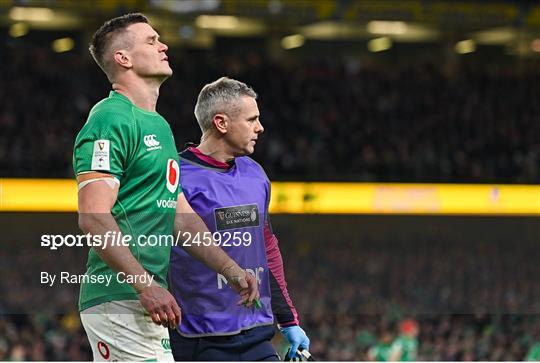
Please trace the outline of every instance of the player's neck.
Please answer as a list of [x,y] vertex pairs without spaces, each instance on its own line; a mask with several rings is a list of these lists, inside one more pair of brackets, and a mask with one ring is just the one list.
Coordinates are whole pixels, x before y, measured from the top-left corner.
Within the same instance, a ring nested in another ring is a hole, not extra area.
[[220,162],[226,163],[231,161],[235,158],[232,154],[227,152],[225,147],[221,146],[219,140],[201,139],[201,144],[197,146],[198,150],[205,155],[210,157]]
[[159,91],[160,83],[154,82],[145,82],[145,79],[125,79],[113,84],[112,85],[113,90],[127,97],[133,104],[142,109],[153,112],[156,112],[156,106],[159,95]]

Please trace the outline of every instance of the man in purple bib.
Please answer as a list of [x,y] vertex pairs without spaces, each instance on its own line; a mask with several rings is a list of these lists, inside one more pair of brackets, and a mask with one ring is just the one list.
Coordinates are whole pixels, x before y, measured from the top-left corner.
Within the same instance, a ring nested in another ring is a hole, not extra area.
[[298,315],[287,290],[282,261],[277,239],[273,233],[269,222],[268,209],[270,198],[270,183],[262,167],[248,156],[253,153],[258,137],[264,130],[261,124],[256,100],[257,94],[244,83],[224,77],[205,86],[199,94],[195,110],[195,115],[202,130],[201,144],[197,147],[190,147],[180,154],[180,176],[184,194],[192,208],[206,223],[211,235],[194,235],[185,243],[218,244],[242,267],[255,276],[259,284],[260,300],[258,306],[248,307],[237,305],[238,295],[227,284],[226,279],[193,258],[178,246],[172,248],[169,274],[173,294],[182,310],[182,321],[178,329],[170,332],[173,355],[176,361],[213,360],[238,361],[278,361],[279,357],[270,342],[274,334],[274,316],[280,330],[291,345],[291,358],[296,356],[298,349],[309,349],[309,339],[299,325]]

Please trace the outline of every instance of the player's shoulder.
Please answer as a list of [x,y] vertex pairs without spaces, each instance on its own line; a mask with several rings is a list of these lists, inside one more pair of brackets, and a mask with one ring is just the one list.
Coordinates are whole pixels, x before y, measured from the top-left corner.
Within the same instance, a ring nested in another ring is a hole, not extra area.
[[113,97],[109,97],[98,102],[89,112],[87,120],[82,129],[81,133],[91,132],[93,130],[110,130],[115,129],[127,131],[131,130],[136,121],[133,115],[132,106],[128,103]]
[[133,120],[133,105],[119,97],[108,97],[96,103],[89,113],[89,120],[96,120],[109,119],[121,121]]

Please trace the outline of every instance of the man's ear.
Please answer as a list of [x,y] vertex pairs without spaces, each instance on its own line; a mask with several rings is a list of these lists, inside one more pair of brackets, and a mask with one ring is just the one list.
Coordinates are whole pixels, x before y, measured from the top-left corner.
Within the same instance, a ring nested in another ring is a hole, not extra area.
[[228,122],[229,122],[228,118],[225,114],[219,113],[218,113],[214,115],[213,119],[213,123],[217,130],[220,134],[224,134],[227,133],[228,129]]
[[133,66],[130,59],[129,55],[127,55],[126,51],[122,50],[117,50],[114,54],[114,59],[115,63],[124,68],[129,69]]

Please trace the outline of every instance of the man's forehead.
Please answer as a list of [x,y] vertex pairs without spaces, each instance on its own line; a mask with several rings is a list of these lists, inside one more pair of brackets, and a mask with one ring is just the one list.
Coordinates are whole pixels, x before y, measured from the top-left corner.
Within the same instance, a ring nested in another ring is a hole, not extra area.
[[240,109],[242,113],[247,114],[249,114],[250,117],[259,115],[259,111],[257,102],[255,98],[248,96],[242,96],[242,101]]
[[149,24],[145,23],[136,23],[129,25],[126,29],[127,31],[134,34],[138,37],[144,38],[156,36],[160,36],[158,34]]
[[241,99],[242,99],[242,103],[244,107],[253,108],[257,109],[258,107],[256,99],[252,97],[248,96],[242,96]]

